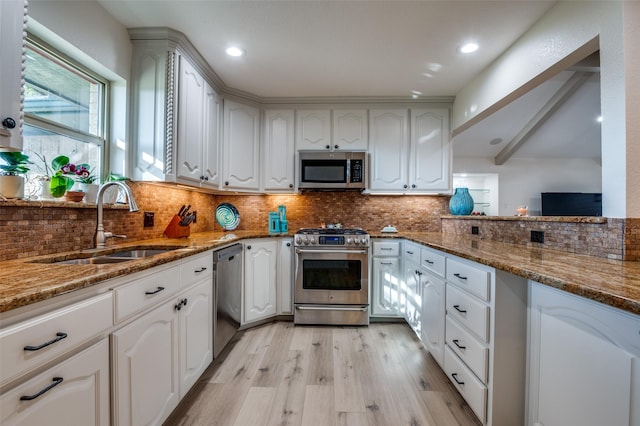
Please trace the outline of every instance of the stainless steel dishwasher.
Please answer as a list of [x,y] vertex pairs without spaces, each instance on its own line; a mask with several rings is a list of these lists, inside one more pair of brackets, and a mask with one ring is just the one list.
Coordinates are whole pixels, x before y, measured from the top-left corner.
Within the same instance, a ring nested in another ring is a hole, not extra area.
[[241,319],[241,302],[242,270],[243,266],[242,257],[243,250],[241,244],[236,244],[214,252],[214,278],[213,282],[214,288],[214,310],[213,319],[214,357],[218,356],[240,327]]

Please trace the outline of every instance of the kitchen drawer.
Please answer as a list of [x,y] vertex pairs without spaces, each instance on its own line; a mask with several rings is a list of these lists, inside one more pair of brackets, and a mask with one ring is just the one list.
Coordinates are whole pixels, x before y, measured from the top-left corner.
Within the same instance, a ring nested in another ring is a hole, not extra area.
[[[39,425],[81,425],[110,426],[109,346],[107,337],[75,355],[55,365],[29,380],[0,395],[0,423],[4,426]],[[21,400],[21,397],[33,397],[28,400]],[[46,389],[40,396],[36,395]]]
[[183,260],[180,266],[180,278],[181,288],[186,288],[196,283],[212,276],[213,266],[213,251],[208,251],[208,252],[195,255]]
[[373,242],[373,256],[400,256],[400,241],[394,241],[392,242],[387,241],[383,242]]
[[447,282],[446,289],[446,307],[447,315],[450,315],[485,342],[489,343],[489,320],[490,308],[485,304],[460,290]]
[[437,251],[425,247],[421,247],[421,266],[426,269],[444,278],[445,272],[445,256]]
[[486,420],[487,398],[487,387],[479,380],[474,375],[464,364],[449,347],[445,347],[444,366],[444,370],[446,374],[456,388],[483,424]]
[[449,258],[446,261],[446,280],[455,284],[486,301],[490,301],[490,289],[491,272],[480,268],[473,265]]
[[421,246],[409,242],[405,242],[403,250],[403,257],[405,262],[412,262],[416,264],[420,264],[421,250]]
[[73,349],[86,341],[111,327],[113,323],[113,301],[112,292],[108,292],[54,311],[14,325],[0,331],[0,346],[2,350],[2,355],[0,359],[0,383],[4,384],[35,368],[40,366]]
[[147,308],[161,302],[178,291],[180,282],[180,268],[176,266],[164,270],[146,275],[130,283],[114,289],[114,299],[115,319],[116,323],[138,312],[142,312]]
[[489,349],[475,337],[470,334],[450,316],[446,316],[446,341],[449,346],[458,356],[473,372],[483,383],[487,384]]

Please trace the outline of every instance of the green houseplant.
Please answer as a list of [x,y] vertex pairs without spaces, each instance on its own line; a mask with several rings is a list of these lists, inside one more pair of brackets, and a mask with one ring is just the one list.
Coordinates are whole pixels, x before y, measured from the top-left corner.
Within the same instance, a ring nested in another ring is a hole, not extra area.
[[0,152],[0,158],[6,164],[0,164],[0,196],[10,199],[14,198],[19,199],[24,198],[24,192],[25,174],[30,170],[28,165],[32,164],[27,155],[19,151],[12,151],[6,150]]
[[88,164],[76,164],[70,163],[69,157],[62,155],[55,157],[52,161],[52,169],[54,170],[54,174],[51,178],[50,183],[50,191],[52,196],[58,198],[64,196],[65,193],[72,188],[76,181],[84,183],[93,183],[96,178],[92,173]]

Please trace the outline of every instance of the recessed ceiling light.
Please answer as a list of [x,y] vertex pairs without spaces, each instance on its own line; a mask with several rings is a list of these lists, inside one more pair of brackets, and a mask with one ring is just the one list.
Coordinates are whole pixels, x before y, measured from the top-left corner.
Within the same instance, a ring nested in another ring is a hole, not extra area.
[[501,138],[494,138],[488,143],[491,145],[497,145],[503,142],[503,139]]
[[237,57],[244,56],[246,53],[247,52],[243,49],[233,46],[226,49],[226,53],[230,56]]
[[601,115],[597,117],[596,120],[598,123],[602,123],[603,119],[603,118]]
[[479,46],[478,44],[473,42],[469,42],[461,46],[459,50],[462,53],[469,54],[467,53],[472,53],[478,50]]

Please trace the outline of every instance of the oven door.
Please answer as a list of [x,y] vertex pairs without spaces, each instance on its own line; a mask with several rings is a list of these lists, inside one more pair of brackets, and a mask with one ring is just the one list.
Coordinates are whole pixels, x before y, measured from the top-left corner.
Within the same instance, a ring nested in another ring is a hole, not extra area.
[[296,272],[294,298],[294,304],[333,304],[356,305],[368,305],[368,249],[312,248],[296,248]]

